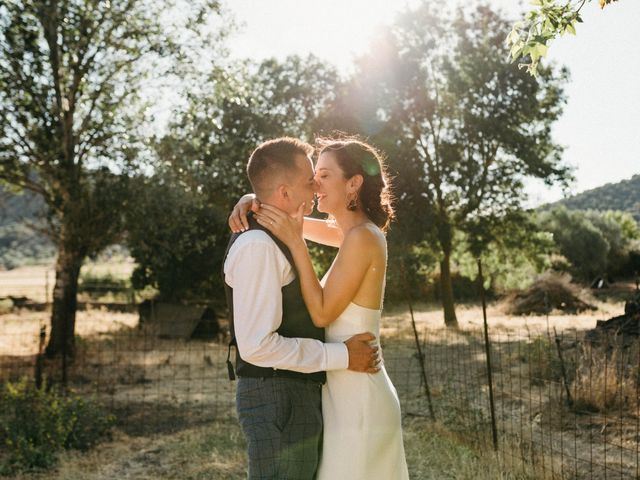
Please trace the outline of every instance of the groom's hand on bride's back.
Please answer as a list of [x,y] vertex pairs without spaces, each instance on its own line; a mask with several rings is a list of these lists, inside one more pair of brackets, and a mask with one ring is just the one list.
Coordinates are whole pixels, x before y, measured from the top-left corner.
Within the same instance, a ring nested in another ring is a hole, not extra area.
[[377,373],[380,369],[378,365],[380,362],[378,355],[378,347],[369,344],[377,338],[371,333],[361,333],[354,336],[345,341],[349,354],[349,364],[348,369],[353,371],[367,373]]

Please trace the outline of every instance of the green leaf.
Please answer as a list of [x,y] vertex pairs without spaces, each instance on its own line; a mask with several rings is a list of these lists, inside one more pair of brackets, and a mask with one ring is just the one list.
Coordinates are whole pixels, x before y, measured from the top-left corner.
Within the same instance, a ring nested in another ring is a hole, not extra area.
[[506,40],[507,44],[515,44],[519,41],[520,36],[517,30],[514,27],[508,35]]
[[517,59],[522,57],[523,55],[521,48],[518,46],[514,46],[511,50],[510,55],[512,59],[510,63],[514,63]]
[[548,47],[545,45],[540,43],[535,46],[534,50],[538,57],[544,57],[546,56],[548,51]]

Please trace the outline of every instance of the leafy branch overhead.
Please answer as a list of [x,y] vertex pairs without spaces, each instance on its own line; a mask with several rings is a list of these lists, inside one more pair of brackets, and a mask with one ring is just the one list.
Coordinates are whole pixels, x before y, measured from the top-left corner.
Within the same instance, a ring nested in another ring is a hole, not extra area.
[[[515,23],[507,38],[507,43],[510,48],[510,56],[513,63],[521,58],[520,68],[526,68],[529,73],[536,76],[540,59],[546,56],[550,42],[559,36],[569,33],[576,35],[576,23],[582,23],[580,12],[584,5],[592,0],[568,0],[564,3],[559,3],[555,0],[530,0],[534,7],[531,11],[527,12],[524,19]],[[598,0],[601,8],[617,0]]]

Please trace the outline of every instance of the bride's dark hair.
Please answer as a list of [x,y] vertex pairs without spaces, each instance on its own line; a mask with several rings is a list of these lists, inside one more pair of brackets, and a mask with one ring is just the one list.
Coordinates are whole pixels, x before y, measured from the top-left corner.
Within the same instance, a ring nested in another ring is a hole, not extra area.
[[320,154],[330,151],[334,154],[338,164],[342,171],[345,178],[349,179],[358,174],[363,177],[363,183],[358,193],[357,204],[372,222],[373,222],[385,232],[395,216],[392,204],[393,199],[390,188],[390,179],[386,171],[383,154],[375,148],[356,137],[348,136],[339,136],[339,137],[317,138],[316,144]]

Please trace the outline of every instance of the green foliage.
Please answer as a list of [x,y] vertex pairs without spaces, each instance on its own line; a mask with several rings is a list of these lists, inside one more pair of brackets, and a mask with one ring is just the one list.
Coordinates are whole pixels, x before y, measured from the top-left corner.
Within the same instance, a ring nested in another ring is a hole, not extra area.
[[586,191],[555,203],[548,206],[551,207],[558,205],[562,205],[569,209],[576,210],[619,211],[631,214],[640,226],[640,174],[633,176],[629,179],[614,183],[607,184],[597,188]]
[[[520,63],[519,68],[525,68],[533,76],[537,76],[540,59],[546,56],[550,42],[559,36],[569,33],[575,36],[577,23],[582,23],[580,12],[587,0],[564,0],[560,3],[556,0],[529,0],[534,8],[526,13],[524,19],[515,23],[511,31],[507,36],[507,43],[510,48],[510,56],[513,62],[523,58],[526,63]],[[601,8],[617,0],[598,0]]]
[[561,254],[569,261],[572,268],[572,273],[583,280],[590,281],[596,276],[606,272],[609,246],[601,231],[592,224],[582,212],[569,211],[563,208],[559,208],[548,212],[541,212],[539,220],[540,228],[552,233],[555,242]]
[[623,271],[629,259],[629,253],[633,246],[632,241],[638,239],[640,235],[640,229],[632,217],[628,214],[610,211],[602,212],[592,211],[590,210],[585,212],[586,217],[601,233],[605,239],[608,245],[607,262],[607,272],[612,275],[616,275]]
[[258,65],[246,64],[231,66],[228,71],[216,70],[204,82],[208,87],[201,97],[186,93],[187,103],[183,111],[177,113],[166,135],[155,140],[154,176],[136,179],[135,200],[127,210],[127,242],[138,265],[133,277],[134,287],[157,286],[163,299],[176,300],[188,298],[220,298],[223,294],[220,275],[221,264],[229,235],[227,216],[237,199],[250,189],[245,172],[247,160],[255,147],[266,139],[284,135],[313,139],[313,125],[334,93],[335,71],[312,56],[303,58],[293,56],[282,61],[266,60]]
[[631,273],[627,265],[630,260],[630,254],[638,248],[636,240],[640,233],[638,227],[630,215],[622,212],[607,212],[568,210],[563,207],[557,207],[551,210],[540,212],[538,218],[539,228],[552,234],[559,253],[568,260],[571,272],[582,280],[591,281],[594,277],[605,274],[614,275]]
[[76,301],[77,275],[84,259],[120,239],[123,225],[123,213],[128,204],[128,176],[141,167],[145,154],[145,127],[150,119],[146,117],[142,91],[172,77],[190,78],[193,71],[209,63],[218,43],[212,36],[209,20],[219,12],[218,0],[198,0],[187,3],[177,0],[168,0],[160,3],[147,0],[62,0],[51,2],[32,0],[13,0],[0,5],[0,164],[0,179],[19,189],[27,189],[41,196],[46,206],[48,235],[57,245],[56,289],[62,293],[54,298],[51,334],[47,351],[50,356],[60,352],[64,342],[69,342],[71,352]]
[[485,5],[470,12],[461,9],[451,13],[424,3],[417,8],[407,11],[395,24],[381,34],[371,53],[359,60],[358,71],[333,109],[336,127],[348,130],[361,131],[388,154],[390,168],[395,177],[398,223],[392,230],[389,243],[398,240],[409,245],[422,241],[431,243],[440,260],[447,263],[455,245],[455,232],[466,231],[475,256],[493,241],[502,222],[516,218],[525,197],[523,179],[527,177],[541,178],[548,183],[566,183],[571,174],[560,158],[562,149],[550,137],[551,126],[560,116],[564,99],[562,85],[566,79],[566,73],[545,69],[537,80],[512,66],[506,58],[504,39],[509,28],[509,23]]
[[178,301],[192,299],[209,299],[221,296],[223,291],[220,277],[222,257],[229,233],[226,224],[226,212],[210,202],[203,193],[185,188],[169,171],[150,178],[141,178],[136,188],[138,192],[136,204],[127,211],[128,233],[127,240],[131,254],[138,264],[132,275],[132,284],[137,290],[151,285],[159,290],[159,298],[165,301]]
[[116,295],[126,293],[131,290],[131,283],[130,279],[120,278],[109,273],[104,275],[86,274],[82,274],[79,281],[78,289],[78,293],[85,293],[94,298],[98,298],[108,294],[112,294]]
[[108,434],[114,419],[105,414],[97,404],[75,395],[64,395],[56,389],[36,388],[27,378],[15,383],[4,383],[0,398],[0,438],[8,453],[0,469],[2,473],[49,468],[55,464],[59,451],[66,448],[86,450]]
[[421,242],[408,246],[404,242],[396,241],[395,237],[389,241],[389,256],[385,292],[385,301],[404,303],[409,300],[414,302],[429,299],[437,299],[435,292],[437,279],[435,269],[437,262],[437,253],[429,242]]
[[93,447],[102,440],[109,437],[110,430],[115,421],[114,416],[107,414],[96,402],[81,397],[77,395],[66,396],[66,402],[64,410],[65,418],[65,422],[70,426],[69,433],[65,440],[64,448],[81,450],[85,451]]
[[[501,229],[497,234],[495,240],[488,244],[481,256],[486,290],[498,293],[513,290],[519,290],[528,287],[536,276],[551,266],[550,255],[554,250],[555,245],[551,233],[540,231],[527,219],[520,225],[513,225],[507,229]],[[461,275],[475,280],[478,274],[477,257],[470,252],[468,234],[460,232],[453,260],[457,265]]]

